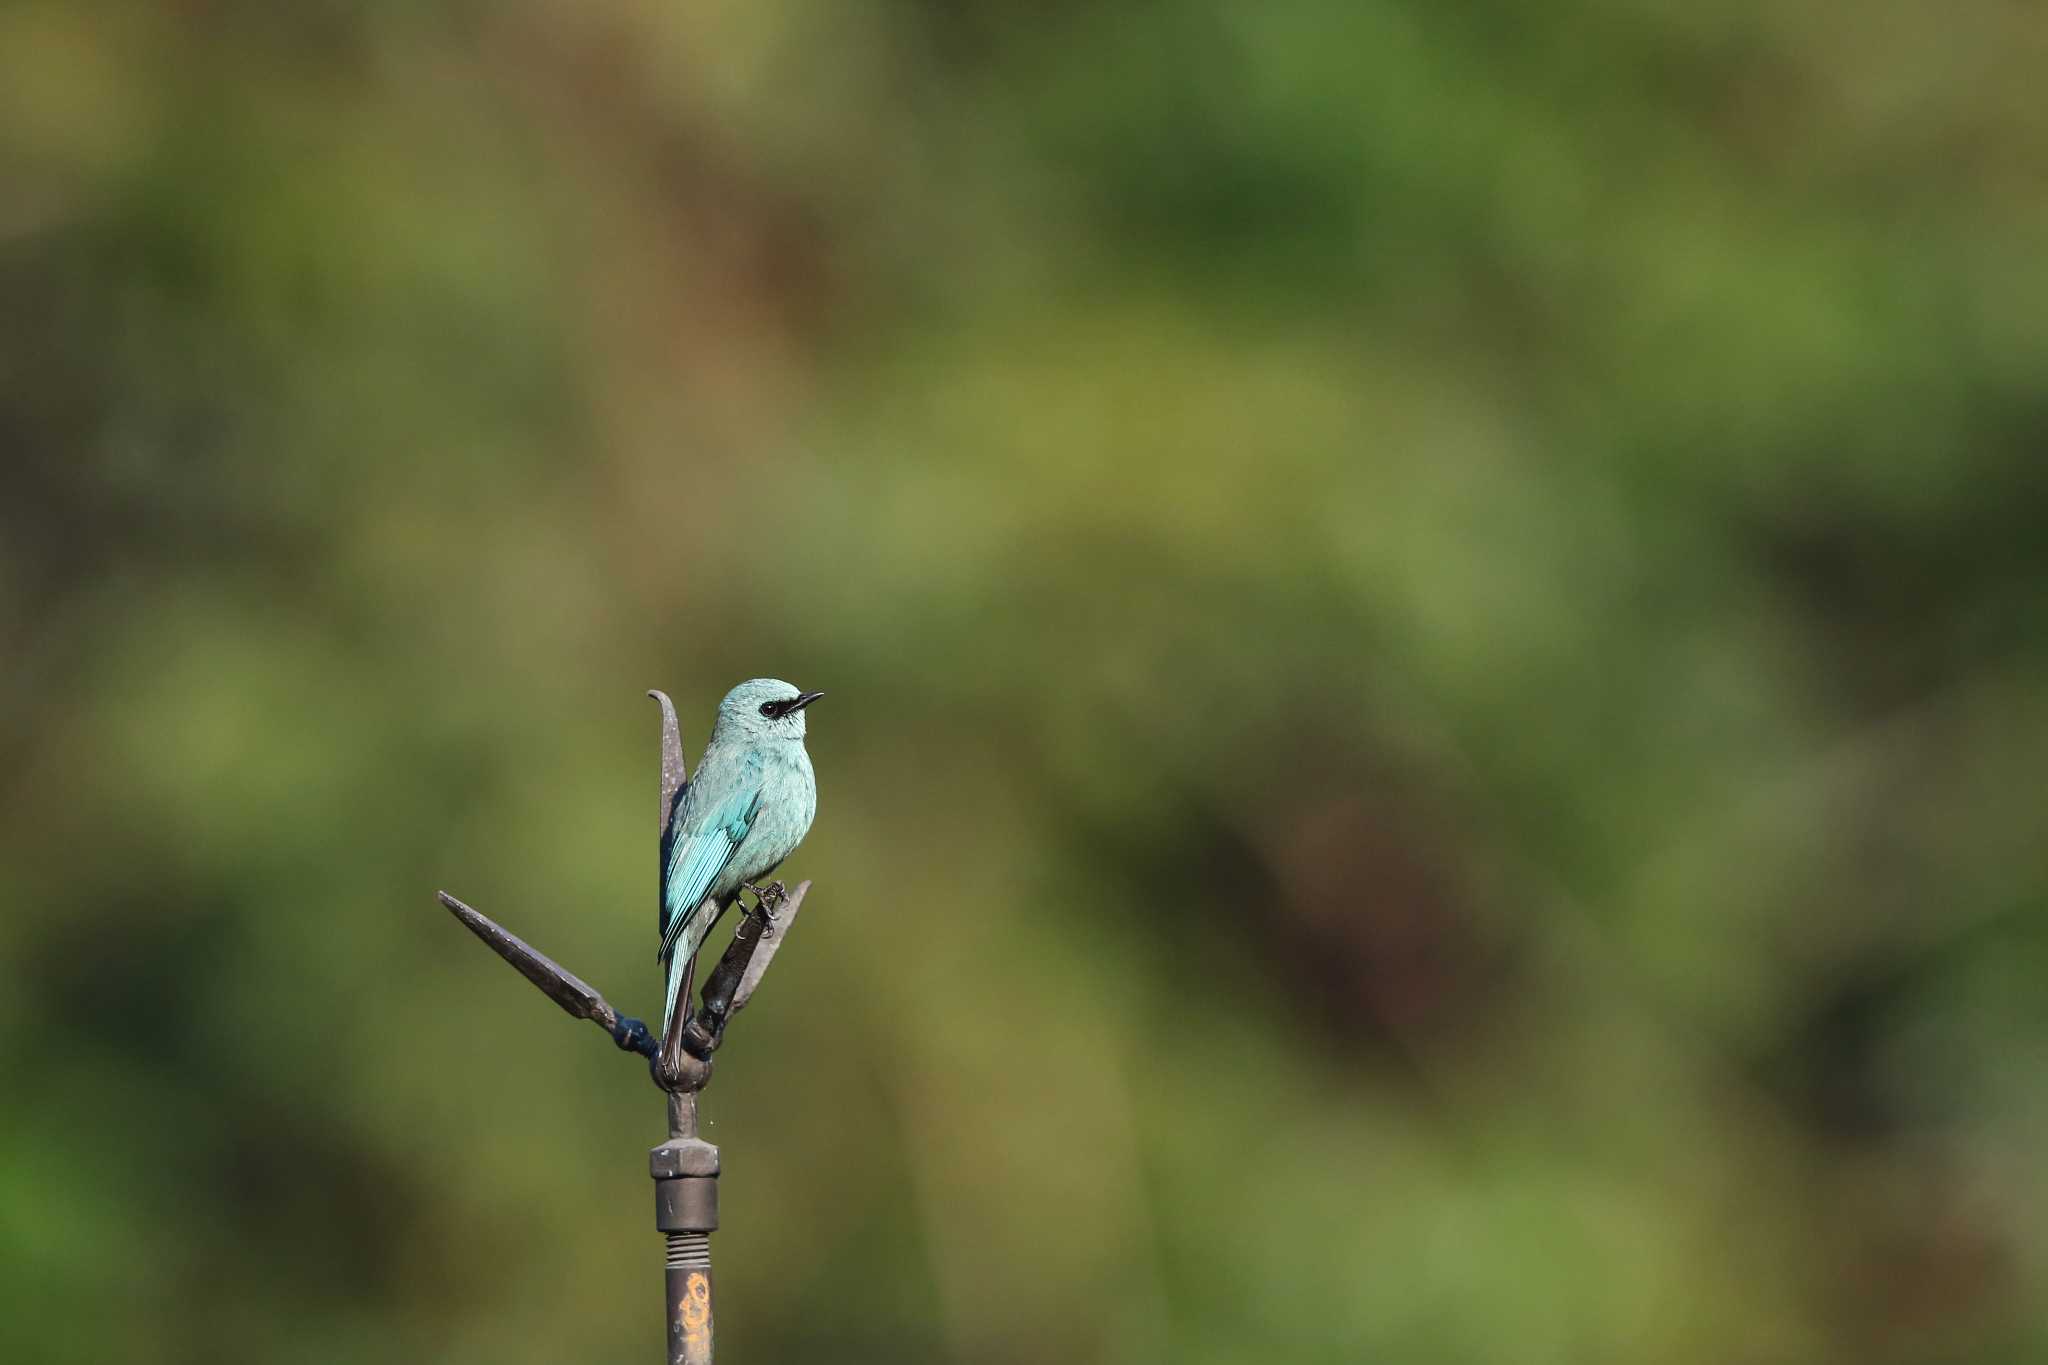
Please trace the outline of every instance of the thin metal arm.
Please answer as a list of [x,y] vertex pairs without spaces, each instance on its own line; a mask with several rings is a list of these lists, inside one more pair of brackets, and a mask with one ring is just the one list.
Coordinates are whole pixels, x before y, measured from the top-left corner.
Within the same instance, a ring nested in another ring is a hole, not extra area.
[[654,1061],[657,1084],[672,1092],[693,1092],[708,1082],[710,1057],[721,1043],[727,1023],[751,1000],[802,905],[811,884],[807,880],[788,892],[771,915],[746,915],[704,987],[701,1004],[678,1033],[687,1059],[671,1076],[660,1062],[661,1043],[640,1019],[622,1016],[597,990],[480,911],[445,891],[437,892],[439,901],[481,940],[571,1017],[595,1021],[620,1048]]
[[481,940],[572,1017],[595,1021],[620,1048],[653,1058],[658,1044],[641,1020],[623,1017],[592,987],[487,916],[445,891],[437,892],[439,901]]
[[[770,898],[761,913],[746,915],[705,983],[699,1008],[692,1014],[679,1009],[672,1039],[664,1040],[654,1061],[656,1083],[669,1091],[700,1089],[708,1080],[708,1066],[730,1020],[752,996],[800,908],[810,885],[808,881]],[[705,1072],[701,1080],[693,1077],[700,1066]],[[779,882],[765,889],[778,892]]]
[[[721,1039],[726,1023],[747,1003],[774,956],[811,883],[801,882],[794,890],[767,898],[759,914],[746,916],[704,988],[697,1020],[709,1032],[714,1048]],[[779,882],[765,889],[780,892]]]
[[665,692],[653,688],[646,694],[657,701],[661,714],[661,800],[659,828],[665,840],[679,798],[687,786],[687,776],[678,722],[673,702]]

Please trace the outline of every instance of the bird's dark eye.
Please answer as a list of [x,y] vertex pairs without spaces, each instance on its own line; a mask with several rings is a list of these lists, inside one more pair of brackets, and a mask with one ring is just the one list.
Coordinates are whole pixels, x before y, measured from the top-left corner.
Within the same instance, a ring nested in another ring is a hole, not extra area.
[[771,701],[762,703],[759,708],[760,714],[766,717],[774,718],[780,715],[780,707],[778,703]]

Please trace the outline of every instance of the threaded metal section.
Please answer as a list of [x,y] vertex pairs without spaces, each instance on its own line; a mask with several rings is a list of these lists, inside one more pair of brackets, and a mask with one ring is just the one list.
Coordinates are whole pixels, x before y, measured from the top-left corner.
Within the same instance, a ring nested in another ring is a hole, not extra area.
[[700,1231],[667,1232],[666,1268],[671,1269],[691,1269],[710,1270],[709,1233]]

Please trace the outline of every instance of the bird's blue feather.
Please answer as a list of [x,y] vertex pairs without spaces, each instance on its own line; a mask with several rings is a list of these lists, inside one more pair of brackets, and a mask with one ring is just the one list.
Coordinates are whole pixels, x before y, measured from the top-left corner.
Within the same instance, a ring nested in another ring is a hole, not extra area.
[[685,832],[675,841],[664,886],[663,956],[671,952],[691,914],[698,910],[720,872],[724,870],[750,830],[761,801],[762,790],[757,777],[750,787],[735,791],[713,812],[700,830]]

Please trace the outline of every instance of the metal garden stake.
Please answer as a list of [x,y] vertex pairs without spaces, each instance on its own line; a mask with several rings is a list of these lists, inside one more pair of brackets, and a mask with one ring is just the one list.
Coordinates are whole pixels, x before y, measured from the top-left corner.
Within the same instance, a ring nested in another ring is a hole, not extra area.
[[[570,1015],[598,1023],[621,1049],[647,1057],[654,1082],[667,1096],[669,1139],[650,1151],[650,1172],[655,1182],[655,1222],[665,1238],[665,1304],[669,1365],[712,1365],[714,1341],[714,1285],[708,1238],[718,1226],[719,1149],[697,1136],[697,1096],[711,1078],[713,1057],[731,1017],[747,1004],[795,919],[810,884],[805,881],[786,893],[777,882],[765,887],[761,912],[743,918],[731,942],[706,981],[696,1010],[689,1010],[690,985],[686,978],[672,1027],[677,1045],[666,1047],[640,1020],[621,1016],[597,991],[488,917],[443,890],[439,901],[516,970]],[[671,699],[658,691],[649,693],[661,707],[661,836],[666,835],[686,779],[679,729]]]

